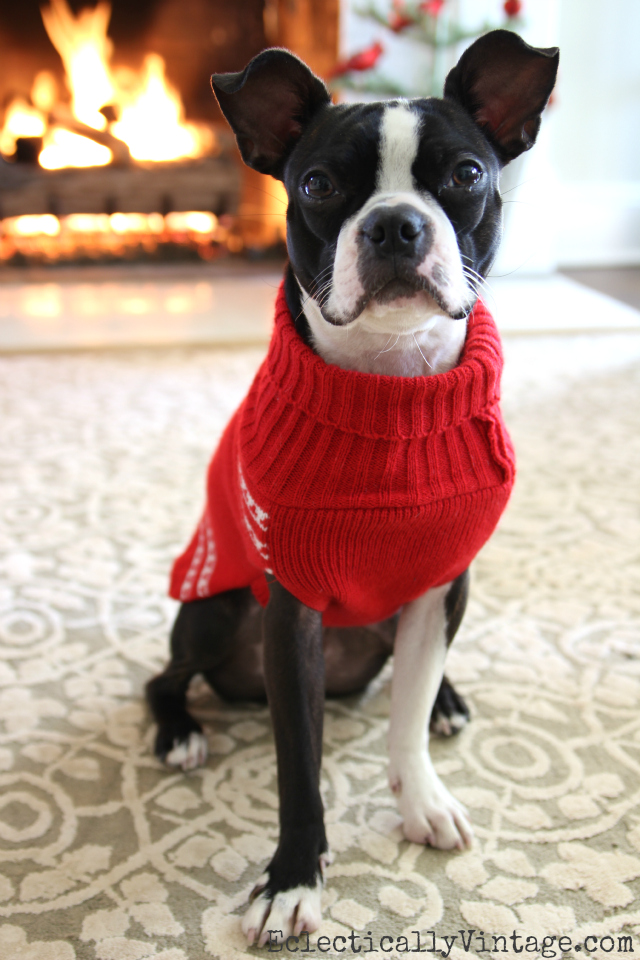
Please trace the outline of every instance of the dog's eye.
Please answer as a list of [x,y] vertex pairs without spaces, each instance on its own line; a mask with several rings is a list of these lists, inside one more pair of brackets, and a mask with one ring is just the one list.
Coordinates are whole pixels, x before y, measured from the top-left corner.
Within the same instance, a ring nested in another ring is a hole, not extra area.
[[473,161],[463,161],[457,165],[452,174],[451,180],[449,185],[467,187],[474,185],[482,178],[483,173],[481,168]]
[[319,173],[315,173],[307,178],[303,185],[303,189],[306,195],[314,199],[325,199],[333,195],[335,191],[333,184],[326,175]]

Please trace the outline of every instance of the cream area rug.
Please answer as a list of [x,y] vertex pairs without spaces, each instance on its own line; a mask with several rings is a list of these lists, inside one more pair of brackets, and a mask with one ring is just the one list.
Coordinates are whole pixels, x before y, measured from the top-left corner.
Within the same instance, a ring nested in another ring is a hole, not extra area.
[[[211,756],[205,768],[184,776],[162,768],[152,754],[153,729],[142,696],[144,682],[163,665],[175,605],[165,598],[170,562],[189,536],[200,510],[206,462],[227,418],[241,397],[259,360],[260,352],[170,351],[10,357],[0,360],[2,419],[0,427],[0,956],[5,960],[230,960],[276,952],[245,947],[238,918],[278,836],[274,751],[267,709],[224,705],[198,682],[191,692],[195,712],[205,720]],[[457,739],[432,743],[437,770],[471,812],[477,836],[472,850],[461,854],[428,849],[403,841],[394,800],[387,786],[385,741],[389,706],[389,672],[360,697],[327,704],[322,790],[334,859],[324,897],[324,920],[319,933],[288,944],[279,955],[402,957],[420,951],[454,958],[581,957],[640,953],[640,410],[639,335],[595,336],[507,339],[505,409],[520,460],[517,488],[499,530],[475,564],[470,609],[450,655],[448,672],[472,705],[473,720]]]

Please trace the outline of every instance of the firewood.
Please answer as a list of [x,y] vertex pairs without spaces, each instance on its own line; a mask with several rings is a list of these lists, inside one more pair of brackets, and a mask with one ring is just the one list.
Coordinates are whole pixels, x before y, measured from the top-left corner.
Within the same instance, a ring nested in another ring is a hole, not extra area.
[[156,163],[132,162],[125,167],[112,164],[102,167],[46,170],[34,165],[11,163],[0,158],[0,218],[32,214],[51,214],[62,216],[74,213],[167,213],[172,211],[203,210],[217,214],[234,213],[237,209],[241,183],[241,171],[235,156],[224,151],[218,156],[192,160]]
[[131,161],[131,156],[128,145],[107,130],[99,131],[83,123],[75,118],[68,108],[59,107],[48,116],[48,124],[62,127],[71,132],[88,138],[101,145],[108,147],[113,155],[113,163],[117,165],[128,165]]

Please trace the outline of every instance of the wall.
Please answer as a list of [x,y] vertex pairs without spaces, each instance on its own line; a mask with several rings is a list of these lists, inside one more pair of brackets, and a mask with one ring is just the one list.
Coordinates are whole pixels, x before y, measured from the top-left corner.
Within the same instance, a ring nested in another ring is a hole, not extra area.
[[561,214],[556,245],[558,261],[563,265],[640,263],[640,11],[639,0],[559,0],[558,36],[562,52],[562,77],[552,131],[551,158],[561,189],[559,198]]

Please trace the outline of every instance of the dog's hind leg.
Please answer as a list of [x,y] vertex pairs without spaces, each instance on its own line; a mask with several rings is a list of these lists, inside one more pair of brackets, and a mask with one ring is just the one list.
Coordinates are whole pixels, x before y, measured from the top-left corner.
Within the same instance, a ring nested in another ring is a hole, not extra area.
[[186,709],[186,696],[189,683],[194,675],[215,667],[227,656],[239,624],[249,601],[248,590],[234,590],[208,598],[183,604],[178,613],[171,635],[171,660],[166,669],[147,684],[146,691],[147,699],[158,726],[154,752],[166,764],[187,770],[203,764],[207,755],[207,743],[201,726]]
[[445,675],[442,680],[432,711],[429,727],[431,733],[441,737],[450,737],[458,734],[469,721],[470,717],[469,707],[464,699],[453,686]]
[[[430,732],[445,737],[456,735],[470,719],[470,711],[464,699],[455,689],[446,676],[443,676],[432,711],[430,721]],[[469,571],[466,570],[452,582],[445,599],[446,626],[445,631],[447,646],[453,641],[461,622],[467,605],[469,590]]]
[[452,584],[448,584],[431,590],[402,609],[395,646],[389,742],[390,759],[389,780],[403,818],[403,831],[407,839],[445,849],[469,847],[471,843],[472,831],[464,808],[443,785],[434,768],[428,752],[428,722],[441,682],[447,647],[447,625],[446,598]]

